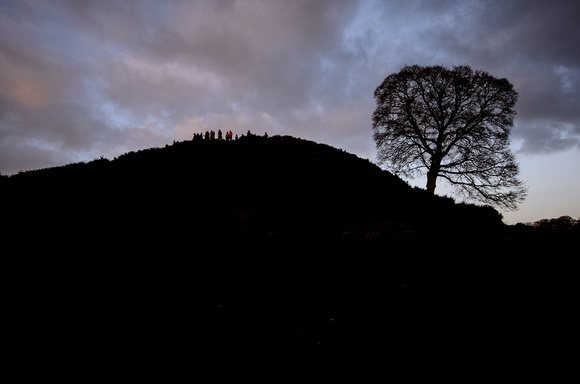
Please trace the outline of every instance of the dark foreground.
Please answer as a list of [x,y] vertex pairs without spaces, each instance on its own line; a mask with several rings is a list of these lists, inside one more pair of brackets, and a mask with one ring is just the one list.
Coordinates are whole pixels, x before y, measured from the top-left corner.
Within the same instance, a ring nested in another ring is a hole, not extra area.
[[79,252],[76,256],[55,253],[27,255],[6,268],[5,335],[9,340],[9,360],[24,377],[37,375],[72,379],[153,377],[164,380],[177,376],[191,380],[218,381],[247,378],[255,382],[303,381],[374,382],[378,378],[427,376],[446,378],[513,377],[560,373],[570,364],[576,313],[575,273],[570,269],[574,255],[569,245],[522,243],[517,240],[464,239],[452,244],[440,242],[435,250],[417,238],[376,242],[343,242],[325,245],[283,241],[272,242],[261,248],[255,244],[217,244],[200,249],[183,242],[169,254],[110,255],[92,252],[85,244],[75,244]]

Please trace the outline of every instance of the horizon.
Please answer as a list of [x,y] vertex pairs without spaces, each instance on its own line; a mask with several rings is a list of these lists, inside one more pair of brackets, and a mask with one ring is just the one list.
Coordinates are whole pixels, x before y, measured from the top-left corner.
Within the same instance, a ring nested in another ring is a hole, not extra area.
[[[576,47],[580,34],[580,4],[570,1],[463,2],[452,0],[442,2],[342,1],[249,2],[244,0],[229,2],[162,3],[72,2],[50,0],[42,3],[4,1],[0,2],[0,173],[7,174],[92,160],[101,156],[111,159],[123,153],[190,139],[194,133],[215,130],[289,135],[330,145],[376,163],[376,152],[371,130],[371,116],[375,106],[373,90],[388,76],[407,64],[452,66],[462,63],[509,80],[520,94],[511,140],[521,170],[520,177],[529,186],[529,195],[516,212],[501,212],[507,224],[568,216],[580,218],[580,94],[580,56]],[[435,193],[460,200],[442,180]],[[424,178],[406,180],[411,186],[426,187]]]

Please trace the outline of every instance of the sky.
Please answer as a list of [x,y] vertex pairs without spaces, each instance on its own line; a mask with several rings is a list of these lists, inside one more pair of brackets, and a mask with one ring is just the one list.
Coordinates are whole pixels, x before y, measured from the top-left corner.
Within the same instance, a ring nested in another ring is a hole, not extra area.
[[[502,212],[507,223],[526,222],[565,215],[580,218],[580,2],[576,0],[442,0],[438,1],[320,0],[292,0],[104,1],[0,0],[0,173],[7,174],[104,157],[111,159],[128,151],[162,146],[175,140],[190,140],[194,132],[214,130],[290,135],[329,144],[375,162],[377,153],[372,138],[371,117],[376,105],[372,92],[387,76],[398,71],[405,65],[466,65],[509,80],[519,93],[516,118],[511,137],[513,150],[530,193],[517,212]],[[452,188],[439,181],[437,193],[452,195]],[[411,185],[424,187],[425,179],[408,180]]]

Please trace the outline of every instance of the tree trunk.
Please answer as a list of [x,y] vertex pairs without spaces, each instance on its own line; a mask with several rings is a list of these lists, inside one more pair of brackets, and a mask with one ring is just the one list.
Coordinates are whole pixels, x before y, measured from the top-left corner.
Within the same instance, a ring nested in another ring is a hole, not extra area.
[[436,186],[436,180],[438,175],[429,171],[427,174],[427,182],[426,186],[427,190],[430,194],[434,194]]
[[436,183],[437,178],[440,170],[441,160],[438,156],[437,158],[433,158],[431,162],[431,165],[428,172],[427,173],[427,184],[426,186],[427,190],[430,194],[434,194],[435,193]]

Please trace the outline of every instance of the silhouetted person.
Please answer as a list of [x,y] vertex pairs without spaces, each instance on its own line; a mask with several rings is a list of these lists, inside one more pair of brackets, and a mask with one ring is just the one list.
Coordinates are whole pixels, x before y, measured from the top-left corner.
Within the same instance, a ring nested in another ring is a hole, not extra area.
[[267,132],[265,132],[264,137],[264,138],[268,138],[268,136]]
[[205,140],[209,140],[210,139],[210,135],[209,131],[206,131],[205,134]]
[[220,130],[218,130],[218,140],[222,140],[222,131]]

